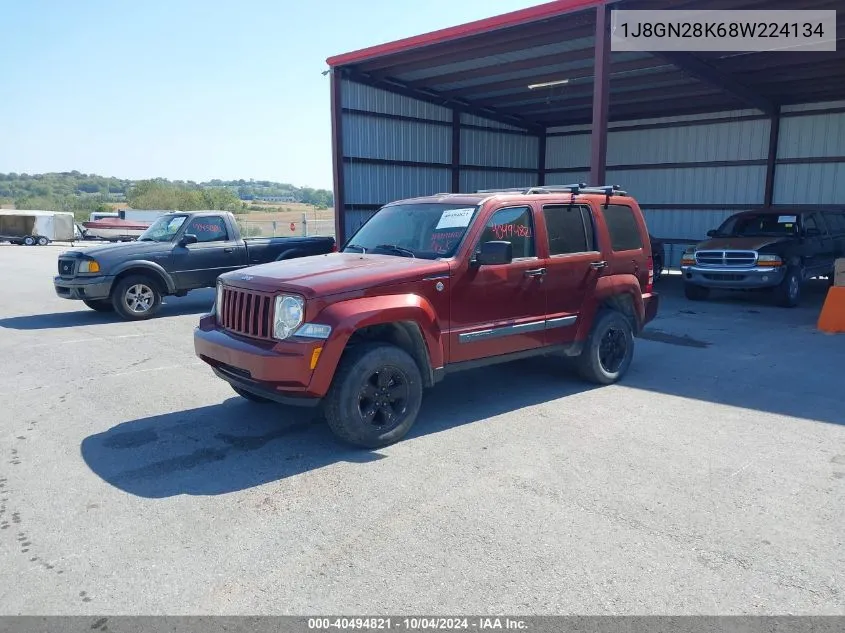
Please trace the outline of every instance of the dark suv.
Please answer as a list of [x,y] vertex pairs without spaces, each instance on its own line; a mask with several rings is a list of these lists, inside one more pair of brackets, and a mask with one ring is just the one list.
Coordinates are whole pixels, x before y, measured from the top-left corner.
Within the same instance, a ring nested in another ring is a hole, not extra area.
[[375,448],[396,441],[408,432],[421,408],[423,392],[451,372],[537,355],[554,354],[572,359],[583,377],[598,384],[612,384],[624,376],[633,358],[634,339],[655,316],[659,299],[654,292],[651,248],[644,218],[635,200],[622,191],[573,187],[439,195],[395,202],[381,208],[352,237],[341,252],[251,267],[219,277],[214,312],[202,318],[194,336],[196,354],[239,394],[252,401],[314,406],[320,404],[333,432],[350,443]]
[[687,249],[682,257],[681,265],[686,297],[692,300],[703,300],[708,298],[711,289],[744,290],[767,290],[773,292],[778,303],[786,307],[793,307],[799,303],[803,281],[815,277],[827,277],[832,281],[835,260],[845,254],[845,210],[781,210],[766,209],[736,214],[730,217],[717,229],[707,232],[710,239]]

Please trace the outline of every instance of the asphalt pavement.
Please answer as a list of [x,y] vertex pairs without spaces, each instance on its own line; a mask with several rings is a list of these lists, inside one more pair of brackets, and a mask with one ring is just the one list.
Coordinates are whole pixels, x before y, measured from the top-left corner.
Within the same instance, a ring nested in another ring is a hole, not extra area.
[[845,337],[820,334],[814,327],[825,288],[815,285],[800,308],[783,310],[753,297],[693,303],[681,298],[677,278],[663,279],[661,314],[637,345],[634,364],[623,384],[596,389],[579,381],[553,360],[534,360],[453,375],[427,394],[420,419],[407,440],[376,452],[345,448],[311,412],[248,403],[193,356],[192,329],[214,300],[210,289],[167,301],[158,318],[130,324],[54,295],[52,280],[60,247],[0,247],[0,614],[317,614],[845,614],[845,399],[842,392]]

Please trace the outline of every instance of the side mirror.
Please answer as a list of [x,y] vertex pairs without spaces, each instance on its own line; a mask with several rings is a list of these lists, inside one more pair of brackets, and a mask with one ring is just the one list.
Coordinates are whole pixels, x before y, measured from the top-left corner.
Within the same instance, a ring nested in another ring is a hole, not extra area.
[[806,229],[805,230],[805,236],[808,237],[817,237],[821,235],[821,233],[820,229],[816,228],[808,228]]
[[709,237],[715,237],[717,234],[717,230],[713,229],[709,230],[708,230],[706,234]]
[[489,241],[481,244],[480,248],[476,255],[475,261],[477,265],[499,265],[511,263],[513,258],[512,253],[512,246],[511,242],[505,241]]
[[198,243],[198,237],[194,234],[184,234],[180,240],[180,245],[184,246],[192,244]]

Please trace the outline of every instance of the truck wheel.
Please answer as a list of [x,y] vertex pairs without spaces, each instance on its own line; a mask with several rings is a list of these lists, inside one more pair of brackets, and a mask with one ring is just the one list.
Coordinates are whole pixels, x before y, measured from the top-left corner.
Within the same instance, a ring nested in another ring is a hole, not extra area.
[[708,299],[710,294],[710,290],[709,288],[689,283],[684,283],[684,293],[686,298],[693,301],[700,301]]
[[93,310],[100,312],[110,312],[114,311],[114,307],[111,301],[107,299],[94,300],[88,299],[84,299],[83,302],[86,306]]
[[631,323],[623,314],[615,310],[606,310],[599,313],[582,351],[576,359],[576,367],[581,377],[590,382],[606,385],[617,382],[626,372],[633,358],[634,340]]
[[36,239],[32,236],[27,236],[23,238],[23,245],[28,246],[32,246],[36,244]]
[[37,245],[41,246],[45,246],[49,244],[50,240],[44,236],[41,236],[37,238]]
[[117,313],[126,320],[143,320],[152,317],[161,308],[162,296],[157,283],[148,276],[138,275],[133,275],[120,280],[112,290],[112,303]]
[[794,266],[790,266],[787,270],[785,277],[782,281],[775,289],[775,299],[778,305],[784,307],[796,307],[800,301],[803,278],[803,274],[801,268]]
[[325,417],[331,429],[342,440],[355,446],[374,448],[385,446],[396,442],[405,436],[416,420],[422,402],[423,386],[420,371],[414,359],[402,349],[388,344],[376,343],[354,347],[342,358],[324,404]]
[[256,403],[268,403],[273,402],[266,398],[259,396],[234,385],[230,385],[235,392],[240,396],[246,399]]

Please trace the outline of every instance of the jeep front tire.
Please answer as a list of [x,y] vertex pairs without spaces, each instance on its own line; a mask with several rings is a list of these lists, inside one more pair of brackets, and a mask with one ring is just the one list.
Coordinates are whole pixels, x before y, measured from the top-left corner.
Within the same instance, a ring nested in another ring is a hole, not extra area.
[[421,406],[423,391],[422,376],[414,359],[401,348],[385,343],[369,343],[354,347],[345,353],[340,362],[324,404],[324,413],[330,429],[343,441],[356,446],[368,448],[379,448],[396,442],[406,435],[415,422]]
[[633,330],[630,319],[617,310],[603,310],[598,314],[591,331],[580,354],[576,359],[576,368],[581,377],[590,382],[605,385],[614,383],[621,379],[627,371],[633,358],[634,344]]

